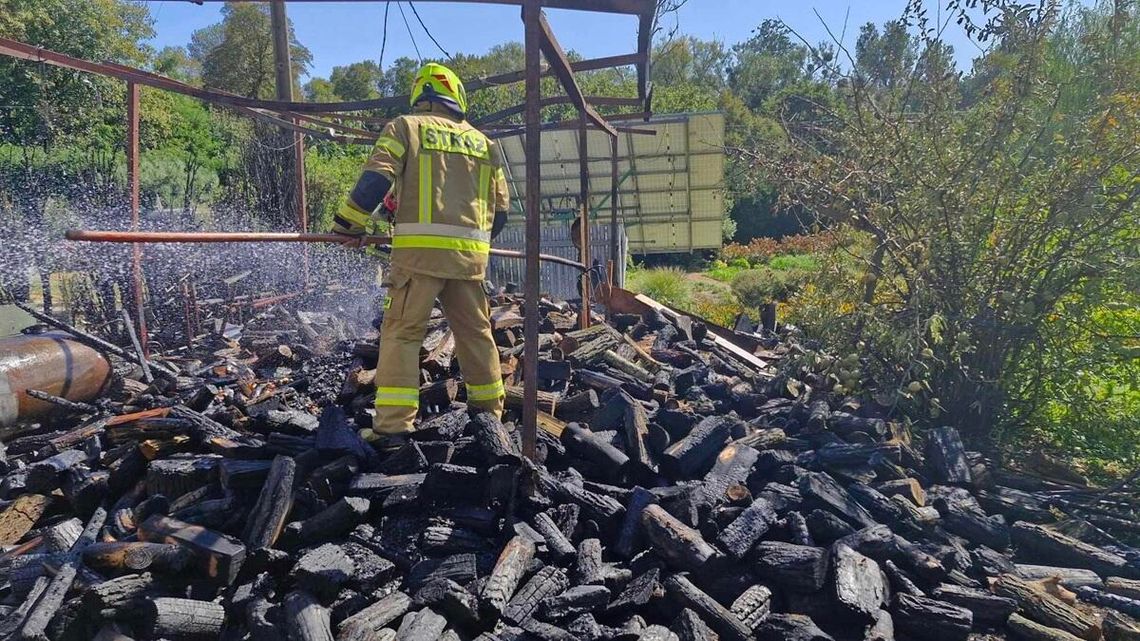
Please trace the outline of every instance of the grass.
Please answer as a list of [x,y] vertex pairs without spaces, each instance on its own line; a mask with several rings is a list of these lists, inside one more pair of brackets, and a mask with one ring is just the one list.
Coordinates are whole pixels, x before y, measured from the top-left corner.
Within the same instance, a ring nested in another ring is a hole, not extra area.
[[628,288],[633,291],[644,294],[662,303],[681,308],[687,308],[691,302],[692,294],[691,286],[685,272],[676,268],[656,268],[641,270],[631,270],[628,276]]

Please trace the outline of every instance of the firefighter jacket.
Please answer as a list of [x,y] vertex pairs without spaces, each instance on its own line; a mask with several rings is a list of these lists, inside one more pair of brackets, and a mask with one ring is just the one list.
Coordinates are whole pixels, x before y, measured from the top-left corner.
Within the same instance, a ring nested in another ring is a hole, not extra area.
[[442,106],[430,104],[409,115],[397,117],[388,124],[377,141],[360,180],[337,217],[337,232],[362,233],[368,226],[371,213],[384,197],[385,193],[376,193],[392,184],[398,205],[394,215],[392,268],[446,279],[483,280],[487,266],[494,213],[509,210],[509,192],[497,145],[481,132]]

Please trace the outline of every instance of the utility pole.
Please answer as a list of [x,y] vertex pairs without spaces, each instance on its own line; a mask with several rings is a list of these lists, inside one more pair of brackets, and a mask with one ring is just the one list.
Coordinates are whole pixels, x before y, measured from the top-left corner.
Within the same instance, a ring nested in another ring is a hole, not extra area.
[[[294,96],[289,31],[289,24],[284,0],[273,0],[270,4],[276,78],[276,95],[278,100],[293,102]],[[303,133],[295,132],[285,132],[286,146],[291,142],[294,185],[292,203],[295,208],[295,220],[299,232],[304,233],[308,232],[307,200],[305,184],[304,143]],[[309,256],[307,246],[304,253],[303,270],[304,285],[309,282]]]

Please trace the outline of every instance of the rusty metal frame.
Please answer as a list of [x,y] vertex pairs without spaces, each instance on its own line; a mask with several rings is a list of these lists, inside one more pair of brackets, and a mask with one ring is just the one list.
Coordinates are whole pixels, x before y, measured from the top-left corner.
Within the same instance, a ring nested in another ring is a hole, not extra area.
[[[597,111],[593,103],[620,106],[643,105],[646,113],[650,108],[649,53],[656,7],[656,0],[419,0],[423,2],[445,1],[521,6],[525,37],[526,65],[522,71],[470,82],[469,91],[514,82],[525,81],[526,100],[521,109],[515,107],[491,116],[505,118],[524,112],[527,167],[526,218],[526,270],[524,328],[524,399],[522,438],[525,455],[535,458],[537,445],[537,390],[540,223],[540,161],[543,102],[540,79],[547,75],[555,75],[580,118],[569,125],[580,127],[581,147],[586,147],[586,133],[590,124],[608,133],[615,147],[619,130]],[[1,55],[117,78],[128,82],[128,174],[131,185],[132,225],[138,230],[138,85],[144,85],[195,97],[292,131],[297,138],[302,134],[349,143],[367,143],[375,137],[364,135],[365,131],[301,114],[350,112],[398,106],[409,99],[405,96],[331,104],[257,100],[223,92],[207,90],[141,70],[115,64],[91,62],[0,37]],[[542,11],[543,7],[634,15],[639,17],[638,50],[636,54],[570,63]],[[635,64],[638,72],[638,99],[618,98],[586,98],[574,76],[574,72]],[[136,243],[133,265],[140,329],[145,341],[141,280],[141,247]],[[583,150],[581,170],[584,185],[588,174],[588,156]],[[583,313],[589,318],[589,287],[583,289]],[[583,251],[588,252],[588,220],[583,220]],[[325,130],[302,126],[303,121],[329,128]],[[337,130],[358,136],[354,138],[335,135]],[[540,53],[547,58],[550,67],[543,69]],[[588,203],[583,203],[583,219],[588,219]],[[622,114],[623,118],[638,118],[645,114]],[[562,104],[563,100],[556,97],[546,104]],[[643,132],[623,127],[626,134]],[[328,0],[291,0],[295,2],[320,2]],[[221,0],[189,0],[198,3]]]

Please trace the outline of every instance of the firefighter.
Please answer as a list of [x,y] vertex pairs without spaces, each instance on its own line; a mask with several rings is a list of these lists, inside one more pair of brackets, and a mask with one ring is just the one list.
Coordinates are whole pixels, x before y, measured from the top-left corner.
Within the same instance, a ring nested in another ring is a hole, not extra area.
[[433,63],[425,66],[416,74],[410,100],[412,114],[394,118],[382,132],[351,194],[334,219],[334,232],[355,236],[366,233],[373,213],[392,191],[395,205],[392,248],[381,333],[373,429],[362,431],[362,436],[381,447],[397,446],[409,431],[418,412],[420,380],[419,356],[429,316],[438,298],[453,333],[469,406],[501,415],[505,397],[498,352],[492,336],[488,302],[483,286],[491,242],[506,224],[509,195],[497,145],[465,120],[468,106],[465,90],[458,76],[445,66]]

